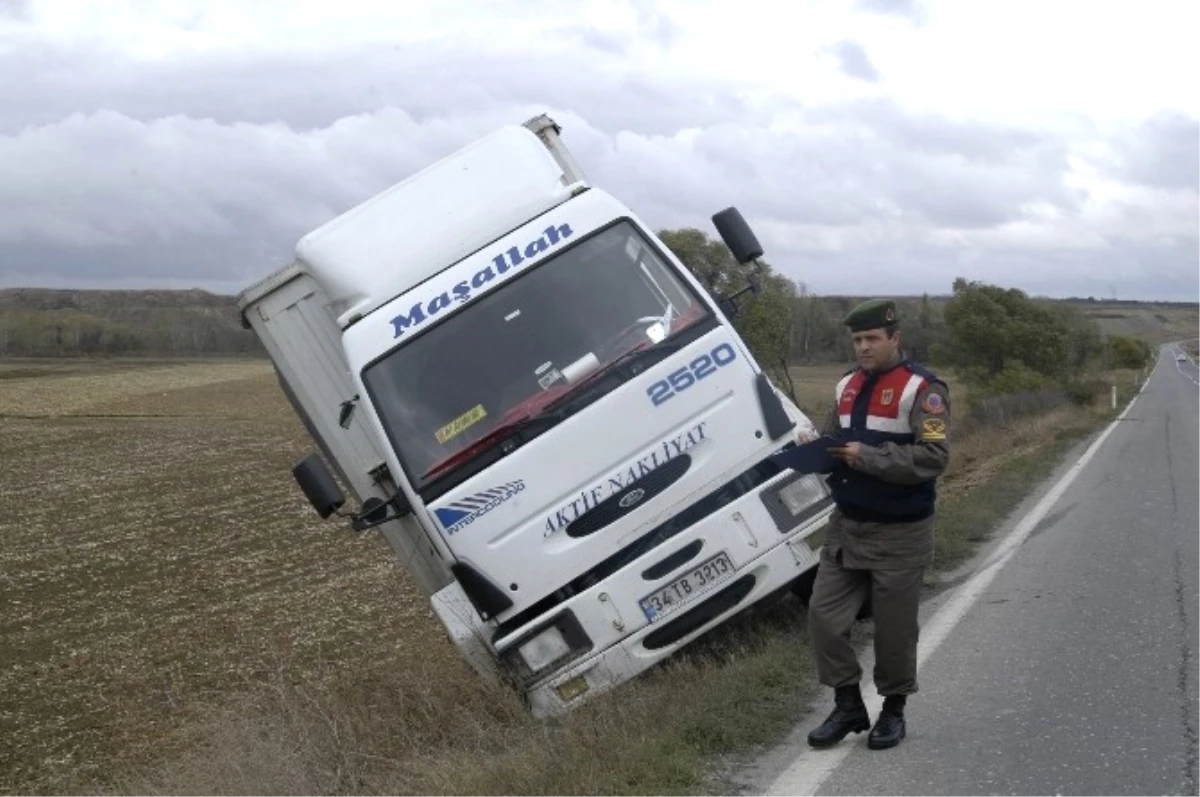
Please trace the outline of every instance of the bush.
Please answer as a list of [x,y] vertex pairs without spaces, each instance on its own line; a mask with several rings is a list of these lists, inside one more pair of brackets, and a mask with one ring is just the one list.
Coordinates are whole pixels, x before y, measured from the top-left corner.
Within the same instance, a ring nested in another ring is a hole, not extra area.
[[1072,379],[1064,383],[1064,392],[1071,402],[1078,406],[1085,406],[1091,403],[1099,396],[1108,389],[1107,383],[1096,377]]
[[1152,354],[1150,346],[1143,341],[1134,338],[1123,336],[1113,336],[1108,339],[1109,356],[1113,368],[1121,368],[1134,370],[1144,368],[1150,360]]
[[1043,389],[1052,382],[1035,379],[1031,373],[1060,384],[1083,373],[1099,351],[1099,331],[1095,324],[1073,309],[1030,297],[1021,291],[960,279],[954,281],[954,296],[944,308],[949,340],[934,352],[935,357],[956,368],[973,388],[982,388],[983,393],[995,394]]
[[1071,401],[1068,397],[1058,386],[1046,389],[1033,391],[995,394],[989,397],[977,398],[972,401],[965,414],[956,420],[956,433],[960,434],[984,427],[1003,426],[1021,418],[1042,414],[1054,409],[1065,406]]
[[1035,394],[1056,389],[1060,386],[1053,378],[1035,371],[1018,361],[1011,361],[1004,369],[988,378],[972,393],[980,400],[1002,395],[1019,394]]

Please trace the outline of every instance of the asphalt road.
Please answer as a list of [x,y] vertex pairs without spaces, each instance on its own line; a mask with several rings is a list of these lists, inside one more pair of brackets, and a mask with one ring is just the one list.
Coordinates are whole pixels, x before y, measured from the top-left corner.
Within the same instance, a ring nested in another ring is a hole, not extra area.
[[[1162,358],[1137,402],[982,590],[924,662],[919,673],[920,693],[909,700],[907,739],[895,750],[868,751],[864,734],[848,737],[839,753],[795,751],[789,777],[779,778],[780,765],[759,785],[761,791],[810,788],[822,794],[1197,794],[1198,563],[1200,559],[1197,368],[1191,361],[1177,363],[1175,347],[1163,347]],[[823,706],[809,724],[819,722],[829,707]],[[801,741],[804,728],[791,735],[791,744]]]

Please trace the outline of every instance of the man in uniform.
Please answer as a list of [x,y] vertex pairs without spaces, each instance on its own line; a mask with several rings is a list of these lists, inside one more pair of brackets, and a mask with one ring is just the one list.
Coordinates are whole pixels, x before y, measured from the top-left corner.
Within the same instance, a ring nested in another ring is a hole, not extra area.
[[[815,650],[819,680],[835,690],[835,708],[826,721],[808,735],[809,744],[819,748],[834,745],[848,734],[870,729],[868,745],[872,750],[894,747],[906,734],[904,710],[907,695],[917,692],[918,606],[924,568],[932,562],[934,541],[935,481],[948,464],[950,411],[947,386],[931,372],[901,357],[896,305],[890,300],[872,300],[855,307],[844,320],[851,333],[858,366],[836,385],[836,404],[823,432],[841,442],[830,450],[836,463],[827,479],[837,506],[829,522],[808,612],[810,636]],[[849,639],[851,626],[866,603],[874,614],[875,685],[885,702],[873,728],[858,688],[862,672]]]

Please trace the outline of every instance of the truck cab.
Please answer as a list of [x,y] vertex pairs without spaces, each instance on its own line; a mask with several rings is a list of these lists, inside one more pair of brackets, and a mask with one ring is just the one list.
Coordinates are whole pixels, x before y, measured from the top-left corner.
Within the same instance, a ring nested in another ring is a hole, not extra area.
[[[392,527],[389,541],[417,576],[450,636],[481,675],[515,684],[539,716],[560,713],[627,680],[748,606],[808,573],[818,562],[810,537],[827,519],[833,505],[821,480],[781,469],[770,457],[813,429],[809,420],[772,385],[729,320],[730,302],[718,303],[628,206],[583,179],[550,120],[543,117],[491,134],[304,236],[288,273],[242,295],[244,315],[266,343],[286,391],[324,454],[361,504],[351,520],[357,528]],[[252,310],[295,279],[309,287],[291,292],[318,309],[307,313],[339,361],[316,375],[298,347],[283,345],[289,326]],[[298,465],[295,476],[319,513],[344,515],[344,495],[316,455]],[[723,233],[746,261],[762,254],[736,211],[725,211]],[[358,441],[350,454],[337,438],[349,435]]]

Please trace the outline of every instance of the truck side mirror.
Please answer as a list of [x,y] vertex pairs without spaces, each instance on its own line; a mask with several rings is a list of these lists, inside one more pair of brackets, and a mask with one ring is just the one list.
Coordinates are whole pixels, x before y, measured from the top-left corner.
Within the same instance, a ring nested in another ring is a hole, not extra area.
[[293,468],[293,476],[309,501],[322,519],[327,518],[341,507],[345,502],[345,497],[338,485],[320,457],[315,452],[307,455]]
[[730,207],[713,215],[712,220],[725,245],[729,248],[737,262],[742,265],[755,261],[763,255],[763,250],[755,235],[736,207]]
[[739,311],[738,299],[747,292],[758,295],[762,287],[758,271],[762,268],[758,260],[763,254],[763,250],[755,235],[736,207],[729,207],[712,216],[712,220],[722,239],[739,265],[753,264],[753,268],[745,272],[748,285],[728,296],[718,299],[719,306],[729,320]]

